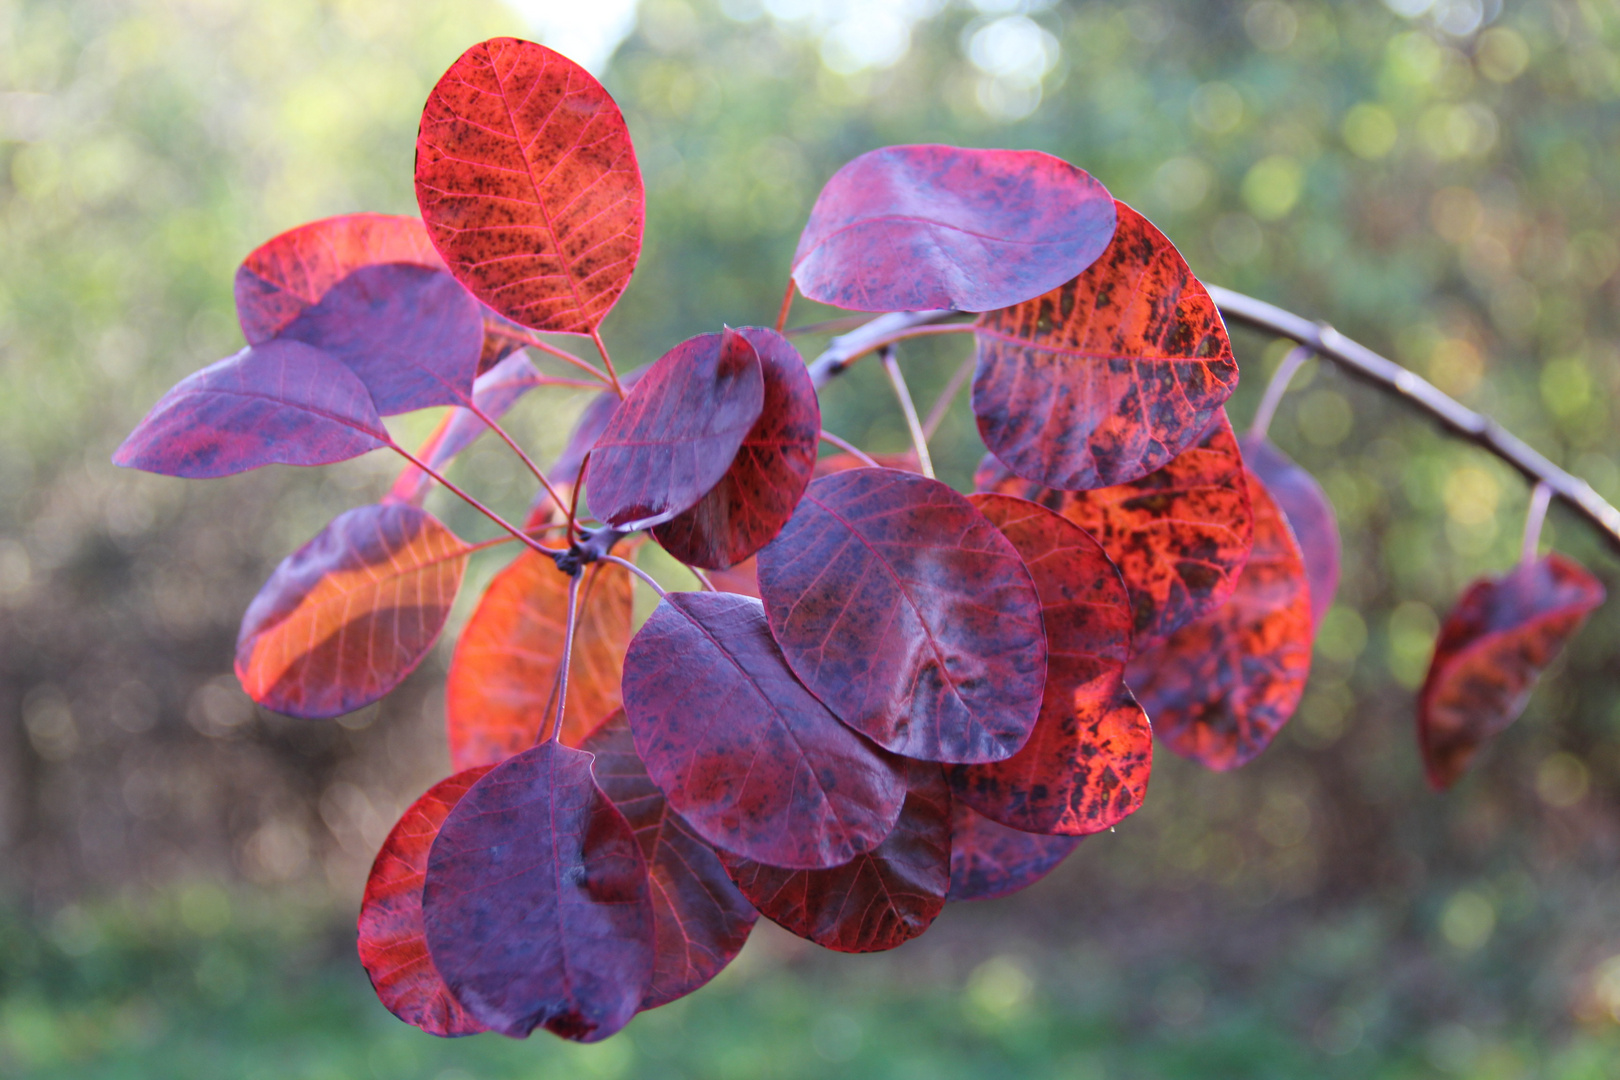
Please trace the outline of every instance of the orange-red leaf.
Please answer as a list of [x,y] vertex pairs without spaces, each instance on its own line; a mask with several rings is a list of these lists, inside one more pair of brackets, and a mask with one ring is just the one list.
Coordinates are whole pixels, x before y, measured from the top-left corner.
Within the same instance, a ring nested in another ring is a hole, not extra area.
[[245,613],[236,649],[236,671],[248,696],[260,704],[286,714],[310,718],[334,717],[357,709],[388,693],[417,665],[440,633],[464,571],[468,547],[434,517],[413,506],[393,504],[358,507],[341,515],[301,549],[282,562]]
[[448,990],[428,954],[422,917],[422,893],[429,851],[443,821],[465,792],[492,767],[482,766],[457,773],[431,788],[406,810],[388,836],[374,862],[366,886],[358,920],[358,953],[381,1003],[401,1019],[437,1036],[473,1035],[488,1028],[468,1014]]
[[1015,474],[1057,490],[1083,490],[1132,481],[1158,468],[1195,443],[1238,384],[1238,371],[1219,311],[1172,244],[1141,215],[1117,202],[1118,224],[1108,248],[1080,276],[1034,299],[981,316],[975,325],[979,352],[971,399],[985,445]]
[[1579,564],[1555,552],[1521,566],[1499,579],[1484,578],[1470,586],[1442,626],[1418,705],[1418,731],[1428,780],[1437,791],[1450,787],[1466,771],[1480,747],[1511,724],[1522,712],[1540,675],[1605,597],[1603,585]]
[[[569,578],[546,556],[527,549],[493,579],[457,643],[446,685],[447,726],[452,764],[457,769],[501,761],[532,746],[555,714],[557,684],[565,631]],[[579,607],[561,741],[575,747],[620,707],[620,680],[631,633],[632,593],[630,572],[615,564],[600,562],[586,568],[579,592]]]
[[1254,546],[1232,596],[1221,608],[1177,631],[1166,643],[1134,659],[1126,677],[1168,748],[1212,769],[1225,770],[1243,765],[1261,752],[1296,709],[1310,672],[1312,637],[1308,580],[1300,551],[1286,520],[1258,477],[1248,475],[1254,513]]
[[416,199],[433,241],[452,273],[480,299],[518,323],[544,331],[587,333],[595,329],[623,291],[639,255],[644,217],[643,189],[629,134],[617,105],[597,81],[580,66],[544,46],[511,38],[495,38],[469,48],[437,83],[425,105],[417,144]]

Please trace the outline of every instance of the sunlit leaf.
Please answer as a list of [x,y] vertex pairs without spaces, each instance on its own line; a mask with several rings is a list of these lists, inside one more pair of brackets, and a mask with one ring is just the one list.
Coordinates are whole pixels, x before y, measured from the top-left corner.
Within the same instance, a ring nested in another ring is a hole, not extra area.
[[277,568],[245,613],[236,648],[236,673],[253,701],[282,713],[309,718],[337,717],[381,698],[415,668],[440,633],[464,572],[468,547],[428,513],[414,507],[394,504],[362,506],[343,513]]
[[1313,629],[1319,627],[1337,591],[1341,561],[1341,542],[1334,510],[1326,495],[1314,478],[1263,437],[1257,438],[1251,435],[1240,441],[1244,462],[1262,481],[1287,520],[1300,547],[1309,583]]
[[1028,887],[1052,871],[1084,838],[1080,836],[1044,835],[1014,830],[982,816],[958,799],[953,806],[951,845],[951,882],[947,900],[951,902],[997,898]]
[[1026,302],[981,316],[976,325],[978,356],[971,401],[985,445],[1015,474],[1056,490],[1077,491],[1128,482],[1154,471],[1196,442],[1237,385],[1238,372],[1219,310],[1170,242],[1134,210],[1119,203],[1119,225],[1107,250],[1079,277]]
[[1044,293],[1079,273],[1102,253],[1115,229],[1115,204],[1102,185],[1081,170],[1039,151],[969,149],[938,145],[885,146],[849,161],[826,183],[810,214],[793,259],[794,279],[806,297],[850,310],[879,311],[949,308],[980,312],[1007,306]]

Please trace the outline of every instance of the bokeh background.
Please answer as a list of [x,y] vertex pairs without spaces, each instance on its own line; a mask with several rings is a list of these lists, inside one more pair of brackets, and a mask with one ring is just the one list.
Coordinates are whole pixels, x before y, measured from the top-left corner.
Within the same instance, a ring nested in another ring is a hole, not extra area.
[[[376,1004],[353,952],[353,918],[370,857],[403,806],[446,772],[441,686],[450,638],[393,697],[340,722],[298,722],[253,709],[229,673],[238,616],[274,565],[344,507],[379,496],[395,467],[383,459],[190,484],[113,469],[108,454],[168,384],[239,347],[229,284],[239,258],[270,235],[313,218],[361,209],[410,213],[413,136],[427,88],[466,46],[499,32],[543,39],[591,64],[625,109],[648,185],[648,241],[635,281],[604,329],[622,367],[638,366],[693,332],[772,320],[803,217],[825,177],[854,154],[891,142],[1043,148],[1083,166],[1166,230],[1201,276],[1325,320],[1427,376],[1620,501],[1620,444],[1612,420],[1620,371],[1620,6],[1613,0],[616,0],[599,4],[481,0],[0,0],[0,1076],[38,1078],[912,1077],[1608,1077],[1620,1075],[1620,611],[1601,609],[1513,727],[1450,795],[1427,791],[1414,747],[1412,708],[1439,618],[1467,581],[1515,559],[1527,489],[1502,465],[1328,368],[1302,374],[1272,429],[1275,440],[1323,480],[1346,534],[1345,584],[1320,636],[1307,701],[1270,751],[1237,774],[1211,775],[1162,752],[1145,808],[1021,896],[949,909],[927,936],[886,956],[835,957],[766,927],[716,984],[593,1048],[489,1035],[443,1043],[397,1023]],[[828,426],[877,450],[903,450],[905,432],[877,369],[859,366],[825,393]],[[481,445],[456,466],[460,481],[515,513],[531,494],[508,458]],[[583,400],[559,394],[520,405],[514,426],[541,453],[555,453]],[[918,398],[927,403],[968,348],[954,338],[912,348],[903,358]],[[1237,331],[1243,383],[1230,411],[1243,426],[1282,344]],[[964,485],[980,451],[963,397],[934,450],[946,478]],[[1546,537],[1614,584],[1620,562],[1556,508]],[[487,535],[480,521],[446,501],[431,505],[469,539]],[[460,609],[500,563],[476,563]]]

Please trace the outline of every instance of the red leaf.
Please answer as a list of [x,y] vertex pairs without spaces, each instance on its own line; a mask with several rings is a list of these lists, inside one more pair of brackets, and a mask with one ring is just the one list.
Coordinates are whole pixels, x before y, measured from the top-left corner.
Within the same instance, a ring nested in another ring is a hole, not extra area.
[[646,865],[631,826],[591,779],[592,755],[548,741],[502,763],[474,785],[448,814],[431,848],[423,894],[424,924],[432,961],[457,999],[477,1020],[509,1036],[524,1037],[537,1025],[577,1042],[598,1042],[621,1029],[636,1013],[652,972],[654,923]]
[[258,345],[275,337],[308,307],[317,304],[334,285],[358,268],[387,263],[407,263],[440,270],[445,268],[419,217],[358,213],[311,222],[280,234],[250,253],[235,274],[235,297],[240,324],[248,343]]
[[1138,480],[1108,488],[1076,493],[1052,492],[1012,476],[990,458],[974,476],[977,488],[1020,496],[1057,510],[1095,537],[1119,569],[1130,595],[1134,615],[1134,649],[1142,652],[1186,624],[1219,607],[1232,594],[1252,544],[1253,516],[1242,458],[1223,411],[1197,446],[1184,451],[1163,468]]
[[625,816],[636,835],[648,867],[655,920],[655,959],[652,977],[640,1007],[649,1010],[699,989],[735,958],[746,941],[757,918],[757,913],[731,881],[714,850],[672,811],[637,754],[629,726],[621,710],[593,734],[582,747],[595,755],[592,772],[599,786]]
[[1157,735],[1175,752],[1216,770],[1234,769],[1257,756],[1295,711],[1309,675],[1312,640],[1308,584],[1300,551],[1286,520],[1259,478],[1248,474],[1254,517],[1253,550],[1230,599],[1219,609],[1180,629],[1161,646],[1137,656],[1126,676],[1151,719]]
[[346,460],[385,445],[389,437],[367,389],[352,372],[331,355],[298,342],[275,341],[247,348],[184,379],[164,395],[113,455],[114,464],[177,477],[207,478],[231,475],[268,464],[319,465]]
[[801,356],[787,340],[768,328],[744,328],[739,331],[756,349],[763,377],[764,394],[762,411],[721,480],[691,508],[653,530],[653,535],[666,550],[687,564],[717,571],[748,558],[773,539],[786,524],[810,480],[818,452],[821,423],[818,398]]
[[644,219],[643,189],[629,134],[619,109],[601,85],[584,69],[544,46],[511,38],[495,38],[467,49],[438,82],[425,105],[417,141],[416,196],[433,241],[453,274],[479,298],[515,322],[543,331],[586,333],[594,330],[625,289],[639,253]]
[[1040,597],[1050,659],[1039,720],[1024,748],[1006,761],[946,769],[955,796],[997,822],[1028,832],[1081,835],[1111,827],[1141,806],[1151,769],[1152,730],[1147,717],[1123,683],[1124,668],[1130,654],[1132,616],[1122,579],[1099,545],[1084,530],[1042,506],[1006,495],[978,494],[969,499],[1009,539],[1027,564]]
[[938,145],[884,147],[856,157],[833,175],[817,198],[795,252],[793,277],[806,297],[849,309],[879,311],[951,308],[984,312],[1037,296],[1079,273],[1102,253],[1115,229],[1114,202],[1098,181],[1068,163],[1038,151],[968,149]]
[[[848,452],[839,452],[819,459],[816,463],[812,478],[817,479],[854,469],[870,467],[867,462]],[[901,453],[870,455],[879,467],[920,474],[920,467],[914,450]]]
[[656,361],[614,412],[592,451],[588,499],[597,517],[623,531],[634,531],[670,520],[698,503],[726,474],[763,410],[765,393],[761,364],[755,347],[741,332],[730,330],[690,338]]
[[1497,579],[1485,578],[1472,584],[1443,623],[1418,704],[1418,733],[1429,783],[1440,791],[1455,783],[1469,767],[1479,748],[1506,728],[1522,713],[1539,677],[1606,595],[1601,583],[1575,561],[1552,552]]
[[951,845],[951,882],[947,902],[997,898],[1025,888],[1047,875],[1074,850],[1084,837],[1043,835],[1014,830],[982,816],[958,799],[953,805]]
[[977,763],[1008,758],[1025,743],[1039,713],[1047,656],[1038,595],[1014,546],[963,497],[935,480],[894,470],[864,468],[813,481],[788,527],[759,555],[759,581],[773,633],[794,673],[843,721],[893,752],[925,760]]
[[650,774],[675,809],[705,840],[731,852],[780,866],[816,869],[842,864],[879,845],[895,825],[906,794],[898,764],[841,723],[795,679],[771,637],[759,602],[727,593],[669,593],[633,639],[625,662],[624,700],[637,748]]
[[1287,520],[1300,547],[1309,583],[1313,633],[1330,607],[1338,586],[1341,561],[1341,542],[1334,511],[1321,487],[1310,474],[1291,460],[1266,439],[1249,435],[1240,442],[1245,463],[1262,481]]
[[367,882],[358,920],[358,953],[381,1003],[399,1018],[436,1036],[461,1036],[486,1031],[486,1027],[467,1013],[449,992],[428,954],[422,916],[422,894],[430,847],[446,816],[470,787],[490,769],[488,765],[460,772],[432,787],[401,816],[376,857]]
[[722,852],[719,858],[745,895],[760,912],[789,931],[825,947],[844,952],[872,952],[891,949],[923,933],[943,908],[951,879],[951,793],[937,764],[914,761],[907,763],[908,792],[897,824],[881,845],[843,865],[819,870],[782,869]]
[[1058,490],[1086,490],[1135,480],[1160,467],[1197,441],[1237,385],[1238,373],[1221,317],[1214,303],[1170,242],[1140,215],[1120,203],[1118,228],[1107,251],[1079,277],[1029,301],[981,316],[977,322],[978,358],[971,399],[985,445],[1015,474]]
[[282,713],[307,718],[335,717],[380,699],[415,668],[440,633],[464,571],[468,547],[428,513],[411,506],[372,505],[348,510],[279,566],[245,612],[236,648],[236,673],[253,701]]
[[318,303],[307,309],[281,331],[281,338],[303,341],[331,353],[354,371],[369,390],[379,412],[386,416],[433,406],[465,402],[472,393],[485,337],[480,305],[446,273],[406,264],[385,264],[358,269],[333,286]]
[[[446,684],[446,712],[451,761],[454,768],[499,762],[532,746],[555,716],[557,684],[566,626],[569,579],[548,557],[527,549],[492,580],[457,642]],[[620,685],[625,653],[631,636],[632,588],[630,572],[615,564],[598,562],[585,569],[579,592],[577,621],[561,740],[565,745],[577,746],[621,706]]]

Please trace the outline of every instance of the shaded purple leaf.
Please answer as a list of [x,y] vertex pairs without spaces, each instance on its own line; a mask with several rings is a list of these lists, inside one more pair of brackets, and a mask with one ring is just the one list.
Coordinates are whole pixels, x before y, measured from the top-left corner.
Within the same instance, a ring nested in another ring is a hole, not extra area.
[[1261,479],[1292,529],[1302,554],[1309,587],[1312,628],[1318,628],[1336,593],[1339,581],[1342,553],[1340,536],[1333,508],[1321,487],[1310,474],[1291,460],[1263,436],[1248,435],[1239,441],[1245,464]]
[[1084,837],[1026,833],[1003,826],[979,814],[959,800],[954,803],[951,842],[951,882],[947,902],[997,898],[1025,888],[1047,875],[1072,852]]

